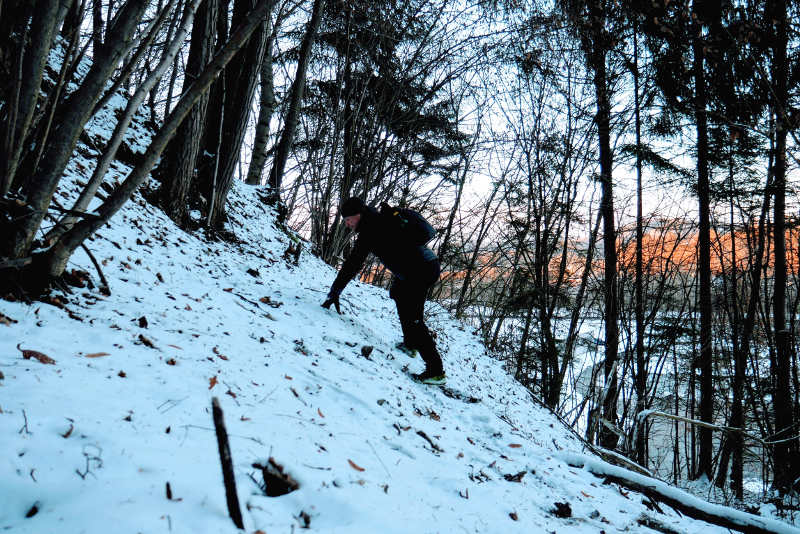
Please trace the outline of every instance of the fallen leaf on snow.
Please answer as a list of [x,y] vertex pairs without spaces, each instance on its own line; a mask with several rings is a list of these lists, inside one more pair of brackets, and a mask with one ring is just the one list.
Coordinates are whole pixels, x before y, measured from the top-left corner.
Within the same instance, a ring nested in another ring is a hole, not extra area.
[[523,446],[521,444],[513,443],[512,443],[508,445],[511,448],[519,448]]
[[527,471],[521,471],[517,473],[512,475],[513,474],[505,474],[503,475],[505,480],[511,482],[517,482],[517,483],[521,482]]
[[218,382],[217,376],[213,376],[209,381],[209,389],[212,389]]
[[324,415],[318,407],[318,412],[319,416],[323,418],[325,417]]
[[95,358],[107,356],[110,356],[110,353],[102,352],[99,352],[95,353],[91,353],[86,355],[85,357],[88,358]]
[[361,472],[365,471],[365,469],[359,466],[352,461],[353,460],[348,459],[348,463],[349,463],[351,467],[357,471]]
[[24,359],[35,359],[43,364],[56,364],[55,360],[44,354],[40,352],[31,350],[22,349],[19,343],[16,348],[21,351]]

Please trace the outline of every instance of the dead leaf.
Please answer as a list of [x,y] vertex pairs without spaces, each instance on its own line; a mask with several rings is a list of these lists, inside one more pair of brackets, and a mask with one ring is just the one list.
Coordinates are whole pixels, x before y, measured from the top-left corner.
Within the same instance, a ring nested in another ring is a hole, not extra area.
[[513,443],[512,443],[508,445],[511,448],[519,448],[523,446],[521,444]]
[[527,473],[527,471],[521,471],[515,474],[505,474],[503,475],[505,480],[511,482],[521,482],[523,478]]
[[212,389],[218,382],[217,376],[213,376],[209,381],[209,389]]
[[518,516],[515,512],[511,512],[509,515],[510,518],[515,521],[518,521]]
[[169,344],[166,346],[180,350],[183,350],[182,347],[175,345]]
[[155,348],[155,346],[152,341],[145,336],[141,334],[138,337],[138,341],[142,344],[150,348]]
[[18,344],[17,349],[21,351],[24,359],[35,359],[43,364],[56,364],[55,360],[44,354],[40,352],[31,350],[23,349],[19,346],[22,344]]
[[227,356],[220,354],[219,353],[218,357],[223,360],[227,361],[230,359]]
[[581,494],[586,497],[589,498],[594,498],[591,495],[583,491],[581,491]]
[[188,311],[192,311],[192,309],[190,305],[188,304],[186,304],[184,308],[184,310]]
[[119,377],[124,378],[127,376],[125,372],[122,370],[120,370],[118,374]]
[[85,357],[88,358],[97,358],[106,356],[110,356],[110,353],[103,352],[100,352],[96,353],[91,353],[86,355]]
[[325,417],[324,415],[318,407],[318,412],[319,416],[323,418]]
[[66,439],[67,438],[69,438],[72,433],[74,429],[74,427],[71,423],[70,426],[68,430],[63,434],[61,436]]
[[289,380],[293,380],[293,378],[291,376],[287,375],[285,375],[285,379]]
[[363,472],[365,471],[365,469],[359,466],[352,461],[353,460],[348,459],[348,462],[352,468],[356,470],[356,471]]
[[228,292],[229,292],[229,293],[233,291],[233,288],[224,288],[223,291]]
[[176,358],[171,358],[166,361],[166,362],[168,365],[175,366],[177,363],[178,362],[174,359]]

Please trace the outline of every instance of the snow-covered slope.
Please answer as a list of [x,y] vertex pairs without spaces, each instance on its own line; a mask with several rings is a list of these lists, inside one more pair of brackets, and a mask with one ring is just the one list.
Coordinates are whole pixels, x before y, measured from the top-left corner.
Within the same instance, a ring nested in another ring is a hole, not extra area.
[[[236,184],[229,204],[237,243],[211,241],[182,232],[158,210],[137,197],[89,244],[111,286],[110,297],[88,287],[32,305],[0,301],[0,530],[25,533],[235,532],[228,516],[210,402],[218,396],[225,414],[246,532],[288,533],[302,527],[323,533],[578,532],[653,532],[642,524],[649,518],[678,532],[728,532],[681,516],[665,505],[662,514],[650,509],[641,495],[625,491],[563,461],[584,452],[581,443],[549,413],[535,404],[485,351],[478,339],[439,307],[428,306],[449,377],[447,390],[413,383],[407,375],[424,364],[393,349],[400,336],[393,303],[381,289],[354,282],[344,291],[342,316],[319,306],[336,272],[304,249],[295,262],[296,241],[277,228],[258,190]],[[299,482],[299,489],[281,497],[265,497],[259,468],[271,457]],[[86,271],[95,285],[99,278],[87,255],[78,251],[72,267]],[[55,363],[41,363],[42,354]]]

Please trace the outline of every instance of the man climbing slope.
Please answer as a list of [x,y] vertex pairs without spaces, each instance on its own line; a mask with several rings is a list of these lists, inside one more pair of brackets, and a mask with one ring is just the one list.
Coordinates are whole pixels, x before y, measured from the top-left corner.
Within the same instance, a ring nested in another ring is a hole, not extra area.
[[[433,230],[416,212],[387,207],[380,212],[367,205],[358,197],[351,197],[342,204],[340,211],[348,228],[358,233],[358,238],[351,253],[342,266],[322,306],[329,309],[332,303],[340,314],[339,296],[351,279],[361,270],[369,253],[375,254],[394,277],[390,291],[391,298],[395,300],[404,338],[404,344],[410,349],[417,349],[426,365],[424,372],[412,375],[415,380],[426,384],[441,385],[446,382],[442,361],[430,332],[424,323],[424,305],[428,290],[438,280],[440,273],[440,262],[434,253],[425,245],[431,239]],[[425,226],[430,229],[431,234],[425,231]]]

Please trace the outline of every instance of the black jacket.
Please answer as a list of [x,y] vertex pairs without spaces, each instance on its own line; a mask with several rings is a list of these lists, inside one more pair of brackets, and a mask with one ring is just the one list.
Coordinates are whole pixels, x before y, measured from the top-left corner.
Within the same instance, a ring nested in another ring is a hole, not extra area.
[[347,284],[362,268],[369,253],[375,254],[384,265],[388,269],[400,280],[413,279],[416,273],[424,270],[425,263],[438,261],[436,255],[426,246],[412,244],[391,219],[391,215],[385,215],[380,213],[372,207],[366,207],[362,213],[357,230],[359,236],[353,249],[341,268],[331,288],[331,293],[339,294]]

